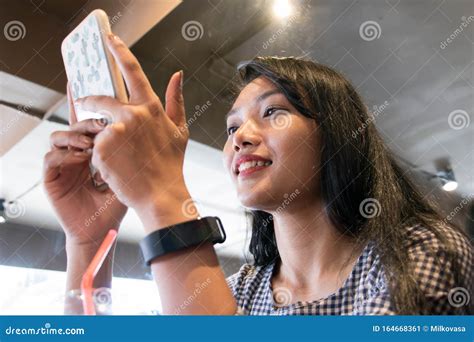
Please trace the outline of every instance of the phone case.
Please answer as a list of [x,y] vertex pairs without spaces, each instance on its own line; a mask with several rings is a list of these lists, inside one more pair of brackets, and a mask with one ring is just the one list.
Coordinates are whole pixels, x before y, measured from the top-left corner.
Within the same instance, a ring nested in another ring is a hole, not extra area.
[[[89,14],[62,42],[61,50],[66,72],[70,87],[73,99],[94,95],[102,95],[114,97],[123,102],[127,102],[127,96],[124,83],[120,72],[112,55],[105,44],[105,40],[111,32],[110,26],[107,14],[102,9],[96,9]],[[111,120],[113,115],[105,111],[101,111],[97,113],[86,111],[79,108],[75,108],[77,120],[80,121],[92,118],[100,119],[106,117]],[[99,189],[106,189],[107,185],[102,179],[99,173],[90,165],[92,178],[95,186]]]
[[[107,35],[111,33],[110,25],[106,14],[103,10],[95,9],[63,40],[61,50],[68,80],[70,84],[73,99],[79,98],[92,95],[100,95],[111,96],[116,98],[123,102],[127,101],[125,86],[122,77],[113,57],[106,47],[105,42]],[[107,113],[96,113],[88,112],[78,109],[76,112],[78,121],[90,118],[101,118],[108,115]]]

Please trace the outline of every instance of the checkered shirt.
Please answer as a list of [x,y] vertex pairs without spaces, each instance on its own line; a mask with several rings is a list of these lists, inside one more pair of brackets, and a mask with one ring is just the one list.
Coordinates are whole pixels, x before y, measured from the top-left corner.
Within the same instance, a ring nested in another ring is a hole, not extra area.
[[[280,289],[272,291],[271,280],[275,263],[265,266],[255,266],[245,263],[237,273],[227,278],[227,282],[237,302],[237,315],[392,315],[397,314],[394,308],[391,294],[388,288],[383,267],[372,243],[367,243],[350,274],[341,288],[329,296],[319,300],[293,302],[288,300],[288,305],[280,305],[285,296],[291,299],[291,294]],[[456,257],[459,263],[462,279],[461,285],[455,285],[451,264],[446,261],[446,253],[441,241],[429,230],[419,225],[408,228],[408,252],[413,264],[416,279],[419,287],[429,303],[427,307],[420,308],[418,314],[434,314],[438,315],[455,314],[472,314],[472,304],[473,250],[471,243],[461,234],[444,225],[445,236],[457,246]],[[277,304],[273,299],[282,296]]]

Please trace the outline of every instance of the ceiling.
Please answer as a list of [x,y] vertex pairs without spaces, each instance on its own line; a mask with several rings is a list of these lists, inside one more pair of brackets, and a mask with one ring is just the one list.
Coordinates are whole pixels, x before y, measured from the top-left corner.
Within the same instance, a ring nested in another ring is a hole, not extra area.
[[[348,77],[358,89],[374,114],[376,124],[391,149],[413,165],[430,172],[436,172],[435,165],[438,160],[449,160],[459,183],[459,191],[464,194],[474,194],[474,124],[469,124],[473,117],[474,101],[472,95],[474,86],[473,69],[474,17],[474,3],[468,0],[366,1],[293,1],[294,13],[287,19],[276,19],[272,14],[272,1],[215,1],[186,1],[146,34],[133,48],[159,94],[163,93],[167,78],[174,71],[182,68],[186,79],[185,92],[188,116],[192,115],[194,107],[210,101],[213,105],[191,127],[191,138],[220,149],[226,141],[224,114],[229,110],[228,93],[229,82],[235,75],[235,67],[239,61],[250,59],[257,55],[303,56],[334,67]],[[193,41],[184,40],[181,30],[189,20],[200,22],[202,37]],[[372,21],[379,35],[362,37],[360,29],[363,24]],[[452,35],[456,36],[449,44],[444,43]]]
[[[94,1],[77,0],[65,2],[57,0],[8,2],[0,0],[0,17],[2,26],[10,20],[21,20],[27,28],[26,38],[13,42],[0,38],[0,71],[1,83],[0,104],[12,108],[26,104],[25,113],[48,121],[20,123],[5,155],[1,158],[3,182],[0,191],[5,196],[16,196],[39,180],[41,158],[47,148],[47,136],[67,122],[67,109],[64,103],[65,77],[58,46],[71,27],[95,7],[105,8],[110,13],[121,13],[121,18],[112,28],[129,43],[136,42],[132,47],[158,95],[162,96],[170,74],[183,68],[185,77],[184,90],[188,118],[194,118],[190,127],[192,143],[187,155],[186,172],[194,194],[210,212],[223,212],[235,233],[231,253],[240,253],[245,235],[242,213],[220,162],[220,150],[226,141],[224,114],[230,109],[229,86],[235,76],[235,67],[238,62],[258,55],[303,56],[334,67],[348,77],[358,89],[374,114],[376,125],[391,149],[414,167],[435,173],[435,164],[442,160],[450,161],[459,184],[459,195],[474,195],[474,128],[473,119],[474,101],[472,95],[474,86],[473,69],[474,16],[474,3],[468,0],[434,1],[430,0],[374,1],[359,0],[292,1],[293,13],[286,19],[276,18],[272,10],[273,0],[150,1],[146,0]],[[39,216],[48,227],[58,225],[39,187],[23,198],[28,209],[21,219],[31,225]],[[131,214],[127,218],[125,238],[138,240],[138,219]],[[365,24],[375,28],[375,36],[361,29]],[[0,108],[0,113],[5,121],[11,111]],[[152,11],[148,6],[163,6]],[[195,32],[184,30],[190,25]]]

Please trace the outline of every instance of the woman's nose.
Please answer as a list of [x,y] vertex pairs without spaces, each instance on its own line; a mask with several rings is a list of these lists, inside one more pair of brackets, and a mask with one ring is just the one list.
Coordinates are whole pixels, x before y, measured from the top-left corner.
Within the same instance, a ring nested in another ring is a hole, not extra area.
[[258,145],[260,139],[256,131],[256,127],[254,127],[254,124],[250,122],[246,122],[246,123],[242,125],[238,128],[234,134],[233,139],[233,147],[235,152],[238,152],[246,147]]

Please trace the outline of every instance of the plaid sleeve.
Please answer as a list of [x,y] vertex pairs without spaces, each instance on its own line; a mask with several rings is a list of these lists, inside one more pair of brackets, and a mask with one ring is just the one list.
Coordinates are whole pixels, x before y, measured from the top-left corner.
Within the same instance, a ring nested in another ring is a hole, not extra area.
[[[434,233],[422,227],[416,227],[416,230],[412,232],[414,236],[413,242],[409,248],[408,252],[414,266],[414,274],[419,287],[426,299],[428,306],[420,309],[420,314],[436,314],[441,315],[454,314],[459,315],[472,313],[472,302],[470,297],[472,293],[473,253],[472,246],[468,240],[460,233],[449,227],[444,230],[446,239],[455,246],[454,258],[456,263],[454,266],[447,256],[449,252],[446,247],[439,239],[434,236]],[[461,275],[459,279],[455,279],[453,270],[455,266]]]
[[[432,231],[421,226],[409,227],[408,247],[407,251],[413,267],[413,273],[419,289],[424,297],[425,306],[419,308],[419,314],[444,315],[452,314],[459,315],[472,313],[472,302],[473,252],[471,243],[459,232],[449,227],[443,227],[443,236],[455,247],[454,256],[457,265],[452,264],[448,257],[448,250],[441,240],[437,238]],[[385,274],[381,266],[373,281],[368,281],[369,291],[365,295],[364,301],[354,310],[354,314],[369,315],[396,315],[397,313],[393,305],[393,299],[386,287]],[[456,266],[461,276],[456,281],[453,270]]]

